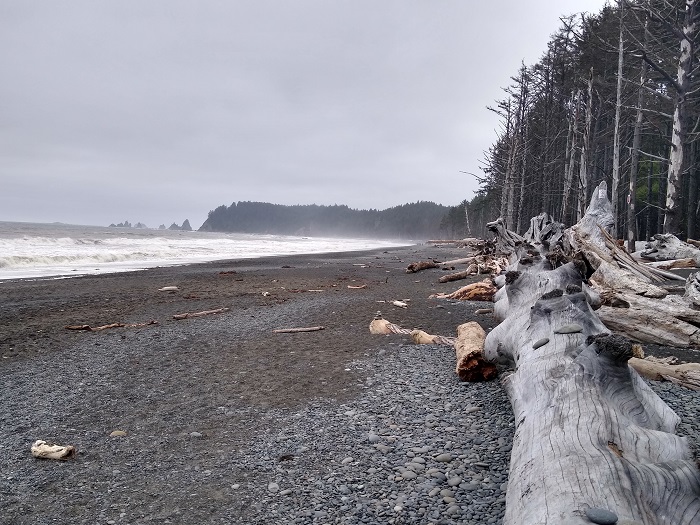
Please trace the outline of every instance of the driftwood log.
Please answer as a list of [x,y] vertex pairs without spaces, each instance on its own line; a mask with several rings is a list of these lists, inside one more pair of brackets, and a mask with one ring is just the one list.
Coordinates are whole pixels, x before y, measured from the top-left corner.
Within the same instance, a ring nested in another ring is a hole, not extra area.
[[101,331],[114,328],[139,328],[152,325],[157,325],[159,321],[153,320],[143,323],[125,324],[127,323],[114,323],[93,327],[89,325],[69,325],[64,328],[70,330],[83,331]]
[[191,318],[199,317],[216,314],[228,312],[231,308],[218,308],[220,309],[209,310],[197,312],[192,312],[177,314],[173,315],[173,319],[177,320],[181,320]]
[[641,258],[656,261],[665,261],[677,259],[692,258],[695,262],[697,267],[700,267],[700,249],[699,247],[682,241],[672,234],[657,234],[653,236],[653,240],[646,244],[646,249],[640,253]]
[[423,270],[437,268],[439,267],[437,263],[433,261],[421,261],[409,264],[406,269],[406,273],[416,273]]
[[700,391],[700,363],[671,364],[658,360],[631,358],[629,363],[640,375],[648,379],[656,381],[670,381],[685,387],[696,391]]
[[458,336],[454,343],[456,355],[456,367],[455,371],[461,380],[470,382],[479,381],[486,381],[495,378],[498,374],[496,366],[486,360],[483,353],[485,337],[486,335],[482,327],[476,322],[469,322],[458,326]]
[[451,293],[441,293],[429,295],[429,298],[448,299],[482,301],[492,301],[497,290],[491,279],[485,279],[485,280],[467,285]]
[[455,372],[462,381],[477,382],[491,380],[497,376],[497,367],[486,360],[483,353],[485,336],[483,328],[477,322],[469,322],[458,326],[457,330],[458,334],[457,338],[429,334],[421,330],[403,328],[382,318],[379,311],[369,326],[370,333],[377,335],[402,334],[410,336],[414,344],[429,344],[454,346],[456,355],[456,367]]
[[625,285],[643,293],[653,292],[653,285],[636,273],[621,267],[607,246],[605,236],[600,233],[611,225],[611,211],[604,184],[596,188],[585,217],[575,226],[563,232],[561,242],[549,247],[571,261],[558,267],[556,260],[531,255],[524,261],[525,251],[544,253],[544,244],[537,248],[530,240],[515,248],[504,286],[495,296],[494,315],[503,321],[486,336],[484,351],[486,358],[507,368],[502,380],[514,410],[516,425],[506,499],[505,525],[565,524],[591,524],[589,517],[601,510],[613,513],[616,519],[607,523],[635,523],[647,525],[689,525],[700,522],[700,472],[685,439],[674,434],[680,418],[655,394],[627,362],[640,355],[630,340],[610,332],[593,310],[598,294],[586,287],[586,279],[603,267],[609,271],[597,281],[604,288],[612,283],[604,277],[626,276]]

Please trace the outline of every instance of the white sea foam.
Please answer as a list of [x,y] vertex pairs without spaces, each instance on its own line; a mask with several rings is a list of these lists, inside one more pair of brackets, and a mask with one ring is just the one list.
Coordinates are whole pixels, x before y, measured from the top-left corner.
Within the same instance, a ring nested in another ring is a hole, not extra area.
[[153,267],[179,265],[218,260],[253,258],[265,256],[352,251],[409,244],[405,242],[367,239],[318,238],[197,232],[124,228],[111,228],[68,225],[0,222],[0,280],[9,279],[61,277],[140,270]]

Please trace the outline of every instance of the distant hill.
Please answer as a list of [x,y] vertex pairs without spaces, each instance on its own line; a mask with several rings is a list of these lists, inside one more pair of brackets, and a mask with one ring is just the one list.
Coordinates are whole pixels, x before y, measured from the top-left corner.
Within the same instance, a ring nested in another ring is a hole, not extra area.
[[223,205],[208,213],[208,218],[198,231],[206,231],[321,236],[355,236],[385,238],[397,238],[417,240],[439,237],[441,232],[441,222],[450,209],[446,206],[424,201],[402,205],[383,210],[356,210],[344,205],[323,206],[315,205],[300,205],[290,206],[258,202],[243,201],[228,206]]

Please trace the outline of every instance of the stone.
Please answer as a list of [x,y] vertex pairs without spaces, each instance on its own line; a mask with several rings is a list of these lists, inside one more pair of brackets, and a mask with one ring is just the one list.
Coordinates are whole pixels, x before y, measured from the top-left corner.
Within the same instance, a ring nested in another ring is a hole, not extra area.
[[292,490],[290,489],[285,489],[279,493],[281,497],[282,496],[286,496],[291,494],[292,492]]
[[389,446],[381,444],[378,444],[374,446],[376,449],[385,454],[393,450],[393,448]]
[[355,460],[351,457],[345,457],[347,458],[343,459],[341,463],[344,465],[347,465],[353,462]]
[[452,487],[459,486],[462,481],[463,480],[459,477],[455,476],[455,477],[450,478],[447,480],[447,484]]
[[532,348],[535,349],[539,348],[547,344],[550,340],[550,339],[545,337],[540,339],[533,343]]
[[583,329],[582,326],[574,323],[570,324],[566,324],[560,327],[553,332],[556,334],[569,334],[582,332]]
[[203,434],[195,431],[190,433],[190,437],[197,438],[202,438],[203,436]]
[[455,516],[461,513],[461,508],[457,505],[450,505],[444,513],[450,516]]
[[444,497],[454,497],[454,493],[452,490],[448,489],[443,489],[439,491],[440,495]]
[[267,488],[269,492],[276,493],[278,492],[280,488],[278,484],[274,482],[270,482]]
[[449,453],[444,453],[437,455],[434,459],[439,462],[450,462],[453,460],[453,456]]
[[369,433],[368,435],[368,439],[370,443],[377,443],[382,439],[378,435],[373,433]]
[[599,525],[615,525],[618,521],[618,516],[612,512],[606,509],[593,507],[589,507],[585,512],[586,516],[590,521]]
[[417,476],[418,475],[414,472],[410,470],[407,470],[401,474],[401,477],[406,480],[415,479]]
[[110,437],[123,437],[127,435],[127,432],[122,430],[115,430],[110,433]]

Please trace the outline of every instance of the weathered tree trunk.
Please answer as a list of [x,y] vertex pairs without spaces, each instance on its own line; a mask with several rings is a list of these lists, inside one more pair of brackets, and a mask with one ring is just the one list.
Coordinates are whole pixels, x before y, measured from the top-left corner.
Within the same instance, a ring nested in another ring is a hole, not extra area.
[[[631,253],[635,251],[635,242],[638,236],[638,231],[636,222],[636,204],[637,180],[639,169],[639,152],[641,145],[641,135],[643,118],[644,95],[646,82],[647,64],[642,60],[640,78],[640,86],[638,90],[636,115],[634,127],[631,156],[630,179],[629,184],[627,216],[627,235],[628,251]],[[645,20],[644,31],[644,42],[647,43],[648,27],[648,20]]]
[[679,233],[681,209],[680,197],[681,189],[681,176],[683,168],[686,132],[687,95],[693,64],[693,42],[696,38],[700,21],[697,17],[699,0],[686,0],[685,22],[682,31],[683,36],[680,41],[680,49],[675,86],[676,90],[676,98],[674,110],[666,194],[666,208],[664,216],[663,233]]
[[612,210],[614,221],[612,233],[613,237],[617,238],[618,208],[618,196],[620,176],[619,177],[620,161],[620,123],[622,87],[624,47],[623,30],[624,2],[620,2],[619,6],[620,14],[619,39],[617,81],[615,121],[614,128],[613,163],[611,196]]
[[584,128],[580,158],[579,173],[579,190],[577,194],[577,220],[580,220],[585,213],[587,201],[588,184],[589,178],[588,167],[590,151],[590,139],[592,120],[593,92],[593,67],[589,72],[589,77],[587,87],[587,97]]
[[569,213],[571,196],[573,188],[574,153],[576,149],[576,142],[578,131],[578,116],[580,100],[580,90],[572,97],[571,102],[572,107],[569,123],[569,131],[567,141],[567,147],[564,180],[564,191],[562,203],[562,222],[567,223],[569,219]]
[[611,208],[602,184],[595,191],[585,217],[564,235],[570,249],[581,254],[583,258],[548,271],[545,264],[519,265],[524,271],[507,273],[507,284],[495,295],[494,315],[504,320],[486,337],[484,351],[487,359],[509,366],[512,370],[504,374],[503,383],[513,406],[516,423],[506,501],[505,525],[559,524],[589,524],[596,512],[607,511],[616,515],[610,523],[628,521],[648,525],[691,525],[700,521],[700,473],[685,439],[674,434],[679,418],[646,384],[627,362],[635,356],[635,346],[621,336],[611,335],[592,309],[582,281],[593,267],[616,266],[614,256],[605,256],[606,241],[599,228],[612,226]]

